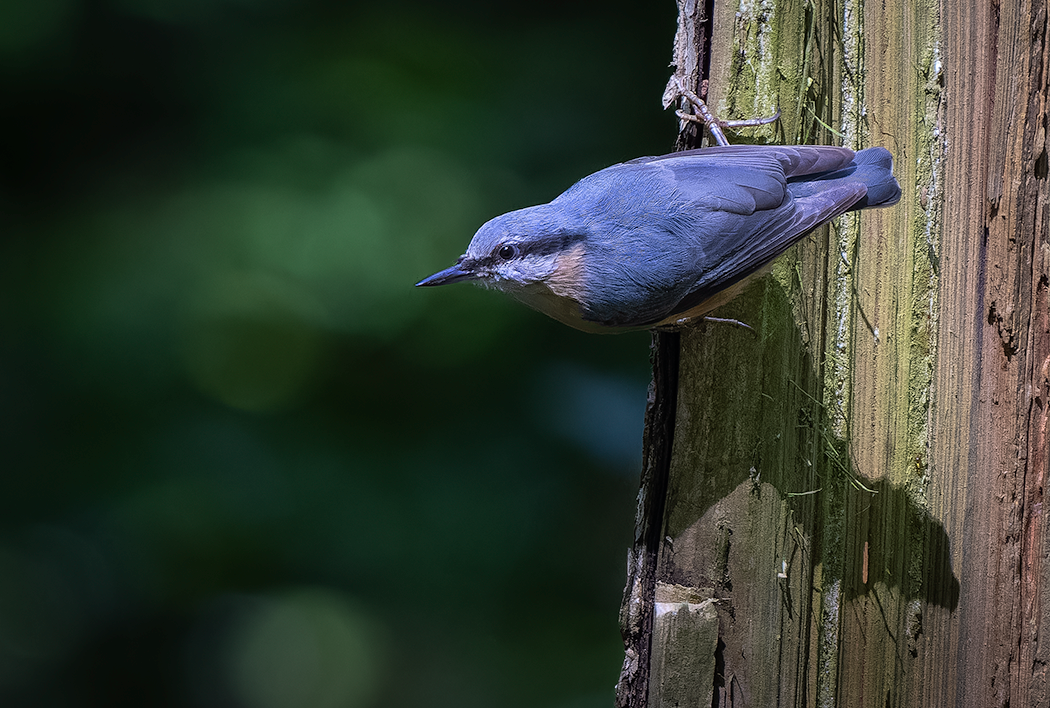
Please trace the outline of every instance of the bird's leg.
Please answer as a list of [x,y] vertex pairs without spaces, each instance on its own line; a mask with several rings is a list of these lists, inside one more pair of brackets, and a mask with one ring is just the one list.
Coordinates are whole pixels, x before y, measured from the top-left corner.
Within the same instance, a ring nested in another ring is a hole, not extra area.
[[775,122],[780,116],[779,110],[771,117],[740,120],[731,120],[725,121],[717,119],[703,100],[694,92],[684,87],[677,76],[673,75],[671,79],[677,89],[676,93],[684,98],[693,106],[696,113],[687,113],[683,110],[676,110],[676,114],[682,119],[704,124],[716,143],[721,146],[728,146],[729,142],[722,128],[730,128],[753,127]]
[[690,91],[689,95],[683,94],[694,106],[699,115],[687,113],[681,109],[676,110],[676,114],[682,119],[704,124],[714,140],[720,146],[727,146],[730,144],[723,130],[721,121],[715,118],[706,105],[701,99]]

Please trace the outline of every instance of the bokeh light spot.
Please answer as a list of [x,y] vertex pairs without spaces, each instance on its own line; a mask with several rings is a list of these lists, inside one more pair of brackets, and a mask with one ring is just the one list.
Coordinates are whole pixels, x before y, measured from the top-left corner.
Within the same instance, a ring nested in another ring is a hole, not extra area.
[[380,655],[375,634],[369,621],[341,595],[328,590],[308,588],[264,600],[245,614],[231,637],[228,659],[232,687],[245,706],[252,708],[351,708],[365,704],[377,687]]
[[309,312],[317,307],[308,295],[277,279],[258,275],[231,273],[201,289],[185,318],[182,343],[185,364],[191,379],[202,391],[235,408],[259,412],[276,410],[294,401],[310,383],[320,356],[322,345],[321,333],[309,323]]

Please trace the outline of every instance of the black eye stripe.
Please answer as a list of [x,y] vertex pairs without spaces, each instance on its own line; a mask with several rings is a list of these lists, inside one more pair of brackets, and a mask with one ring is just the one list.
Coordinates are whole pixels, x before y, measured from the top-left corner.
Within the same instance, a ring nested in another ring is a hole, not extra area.
[[583,236],[575,235],[569,236],[559,235],[543,238],[530,240],[525,242],[516,242],[507,243],[497,250],[497,255],[502,255],[502,249],[508,247],[516,249],[515,257],[522,257],[528,255],[534,255],[541,256],[554,254],[567,249],[574,243],[583,239]]
[[[524,241],[507,241],[499,243],[490,254],[478,259],[476,263],[483,266],[491,266],[513,260],[518,260],[528,256],[545,256],[559,253],[569,248],[575,243],[583,240],[586,236],[573,234],[575,235],[558,235]],[[509,248],[512,252],[507,252]]]
[[528,254],[542,256],[557,253],[567,248],[573,239],[563,236],[557,236],[530,242],[525,248],[521,249],[522,255]]

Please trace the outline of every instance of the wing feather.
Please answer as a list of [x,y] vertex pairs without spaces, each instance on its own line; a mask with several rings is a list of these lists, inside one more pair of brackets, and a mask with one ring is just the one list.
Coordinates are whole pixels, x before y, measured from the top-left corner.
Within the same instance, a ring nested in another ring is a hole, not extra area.
[[831,189],[819,194],[796,200],[774,214],[760,215],[761,221],[742,224],[744,233],[724,235],[734,243],[734,249],[719,260],[716,267],[703,275],[683,298],[662,317],[638,325],[649,325],[686,312],[708,300],[716,294],[764,268],[794,243],[818,226],[841,215],[866,196],[867,190],[862,183],[853,183]]

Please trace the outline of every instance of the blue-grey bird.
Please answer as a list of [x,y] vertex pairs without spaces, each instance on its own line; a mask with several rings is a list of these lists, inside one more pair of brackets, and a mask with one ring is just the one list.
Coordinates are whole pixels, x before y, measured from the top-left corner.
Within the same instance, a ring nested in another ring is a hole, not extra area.
[[637,159],[609,167],[584,178],[549,203],[514,211],[494,218],[481,227],[455,265],[418,282],[417,286],[434,286],[469,280],[507,293],[530,306],[572,327],[591,333],[679,326],[731,299],[750,276],[763,273],[772,260],[812,230],[848,211],[893,205],[902,194],[892,172],[892,155],[882,147],[857,151],[831,146],[762,146],[738,145],[687,151]]

